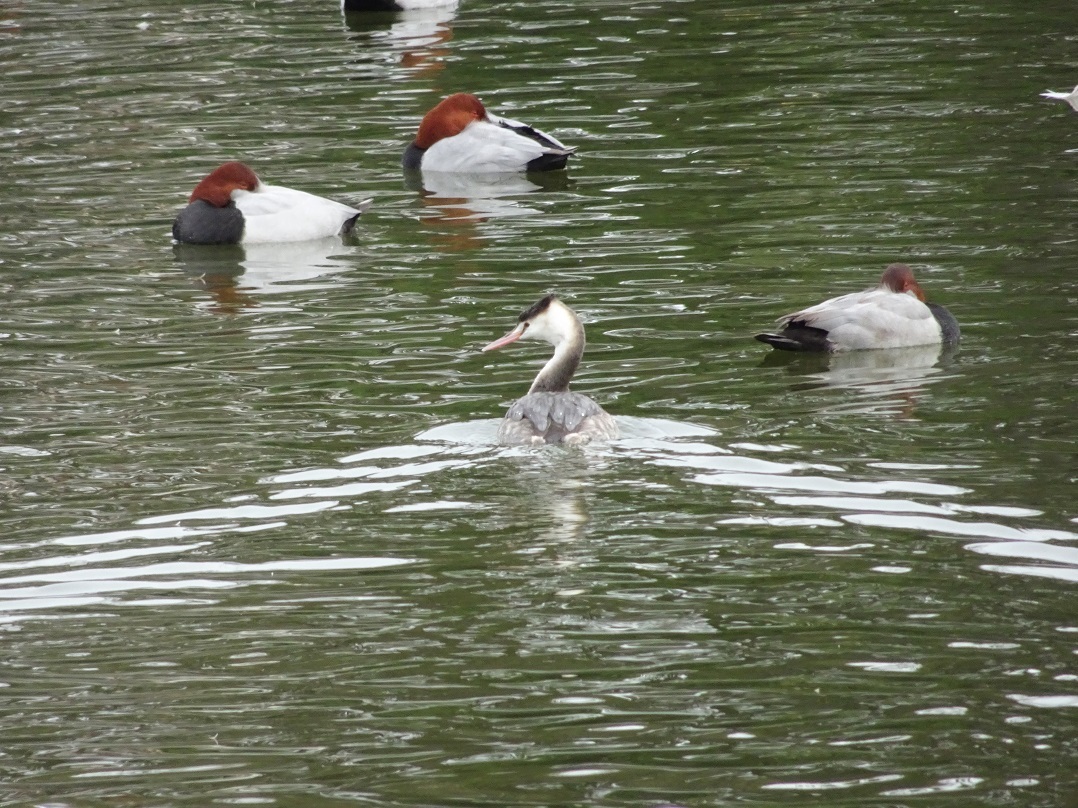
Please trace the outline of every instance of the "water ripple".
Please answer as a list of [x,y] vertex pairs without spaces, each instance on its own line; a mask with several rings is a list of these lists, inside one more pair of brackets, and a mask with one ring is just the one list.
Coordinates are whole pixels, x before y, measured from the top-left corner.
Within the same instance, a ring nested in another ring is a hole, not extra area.
[[[1036,98],[1074,33],[1037,4],[615,0],[471,3],[429,14],[342,15],[337,3],[94,4],[78,14],[55,0],[0,4],[5,116],[0,121],[3,411],[0,415],[0,604],[5,784],[20,804],[49,804],[64,792],[89,804],[251,802],[417,805],[731,805],[828,793],[842,801],[1057,805],[1073,765],[1075,517],[1073,501],[1073,303],[1073,114]],[[495,363],[477,351],[546,291],[560,291],[585,317],[590,345],[575,383],[614,412],[625,437],[604,447],[512,449],[496,446],[497,418],[547,356],[537,345]],[[751,337],[783,312],[869,285],[892,260],[913,262],[930,297],[952,308],[964,327],[961,353],[918,351],[794,359],[771,356]],[[173,250],[168,224],[196,180],[222,159],[246,158],[266,179],[342,200],[374,196],[355,237],[296,248]],[[453,89],[475,89],[496,112],[531,122],[579,147],[566,173],[485,183],[403,179],[399,159],[426,108]]]

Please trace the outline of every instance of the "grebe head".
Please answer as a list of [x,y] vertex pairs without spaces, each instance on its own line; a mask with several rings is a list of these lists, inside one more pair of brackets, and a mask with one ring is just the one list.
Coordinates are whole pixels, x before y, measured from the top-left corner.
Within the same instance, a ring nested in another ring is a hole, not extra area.
[[583,329],[575,313],[553,293],[544,297],[519,315],[517,326],[501,338],[485,346],[482,350],[487,351],[499,348],[523,338],[544,341],[556,347],[568,341],[578,339],[583,343]]

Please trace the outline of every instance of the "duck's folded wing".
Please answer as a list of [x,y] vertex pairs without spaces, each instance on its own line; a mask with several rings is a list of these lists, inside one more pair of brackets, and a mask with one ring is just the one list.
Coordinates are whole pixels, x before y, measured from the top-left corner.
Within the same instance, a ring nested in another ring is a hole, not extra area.
[[784,318],[784,324],[800,324],[826,332],[828,340],[835,350],[855,350],[899,347],[932,343],[940,341],[940,328],[928,307],[913,295],[874,290],[831,300]]
[[556,138],[548,133],[522,122],[507,118],[496,116],[488,112],[488,117],[491,122],[502,128],[508,129],[518,134],[534,141],[546,149],[547,153],[570,154],[575,152],[575,147],[568,147]]
[[236,205],[244,215],[246,225],[244,242],[281,242],[321,238],[338,234],[370,204],[366,202],[355,208],[299,190],[276,186],[263,185],[257,192],[235,192],[234,197]]
[[521,171],[528,163],[549,153],[551,148],[510,129],[482,121],[478,121],[471,124],[458,134],[438,141],[428,149],[423,158],[424,170],[484,173],[513,172]]

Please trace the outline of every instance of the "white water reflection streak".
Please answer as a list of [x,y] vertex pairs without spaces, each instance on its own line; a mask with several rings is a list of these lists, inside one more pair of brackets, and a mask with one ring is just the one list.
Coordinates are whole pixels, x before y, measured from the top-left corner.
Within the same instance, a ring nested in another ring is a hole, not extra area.
[[[867,526],[908,531],[922,535],[972,537],[989,540],[967,545],[971,552],[1033,561],[1027,565],[984,565],[986,571],[1078,581],[1078,550],[1049,543],[1078,540],[1078,534],[1020,523],[1042,515],[1027,507],[957,503],[972,490],[926,479],[930,471],[945,472],[947,467],[894,468],[868,462],[858,469],[805,454],[794,444],[741,443],[721,446],[716,431],[692,424],[654,419],[621,417],[622,440],[575,449],[499,447],[494,442],[498,419],[443,425],[423,432],[416,443],[379,447],[340,457],[334,466],[294,470],[266,477],[262,493],[237,493],[205,508],[141,517],[130,529],[64,536],[39,543],[38,549],[120,545],[118,550],[40,556],[26,563],[0,563],[0,612],[37,611],[96,604],[138,603],[129,597],[143,591],[168,592],[171,599],[188,600],[192,593],[282,582],[281,573],[304,576],[327,571],[379,569],[415,563],[417,558],[390,556],[336,556],[249,561],[191,556],[213,556],[216,541],[230,533],[277,532],[299,520],[361,507],[389,517],[418,512],[444,513],[488,511],[487,505],[445,492],[463,472],[482,466],[538,456],[557,466],[547,509],[551,524],[547,536],[562,543],[579,539],[589,519],[589,500],[578,495],[598,482],[624,476],[625,465],[643,463],[684,472],[684,483],[751,493],[760,510],[733,514],[718,507],[713,524],[750,525],[776,530],[777,547],[808,552],[840,553],[872,547],[853,535],[844,540],[848,527]],[[790,529],[826,530],[813,542],[791,541]],[[535,475],[535,462],[517,463],[516,475]],[[151,556],[162,559],[148,564],[124,564]]]

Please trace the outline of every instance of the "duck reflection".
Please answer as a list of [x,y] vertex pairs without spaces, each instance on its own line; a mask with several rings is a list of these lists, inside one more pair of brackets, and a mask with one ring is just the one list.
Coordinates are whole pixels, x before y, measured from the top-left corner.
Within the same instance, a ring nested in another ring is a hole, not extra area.
[[200,245],[174,244],[174,258],[182,269],[197,285],[211,293],[215,302],[209,309],[218,313],[235,313],[242,309],[260,306],[259,296],[332,287],[332,276],[354,268],[346,247],[339,237],[308,241],[243,245]]
[[845,402],[837,409],[902,418],[913,417],[919,397],[925,387],[946,377],[943,372],[957,352],[956,348],[937,345],[927,345],[898,349],[851,351],[832,353],[791,353],[776,351],[764,357],[761,367],[784,367],[790,374],[804,377],[804,381],[791,385],[793,390],[810,390],[824,388],[846,389],[855,393],[855,400]]
[[22,25],[20,19],[24,11],[21,3],[10,3],[0,7],[0,33],[13,35],[22,33]]
[[407,188],[420,192],[424,206],[434,211],[433,219],[445,221],[463,219],[483,220],[511,216],[534,215],[541,211],[523,204],[516,197],[544,190],[554,190],[567,187],[567,178],[564,172],[549,174],[465,174],[448,172],[408,171],[405,178]]
[[569,180],[564,172],[545,172],[525,174],[468,174],[414,170],[405,172],[405,186],[419,192],[424,210],[421,221],[422,226],[441,228],[439,243],[446,252],[477,248],[482,242],[476,226],[495,219],[536,215],[542,213],[539,209],[523,203],[521,197],[538,192],[560,190],[568,187]]
[[345,23],[349,30],[363,36],[366,51],[376,53],[380,51],[390,54],[401,67],[408,69],[411,76],[430,76],[442,70],[449,52],[447,45],[454,37],[450,24],[457,12],[457,1],[427,0],[417,3],[392,0],[346,0],[341,4]]

